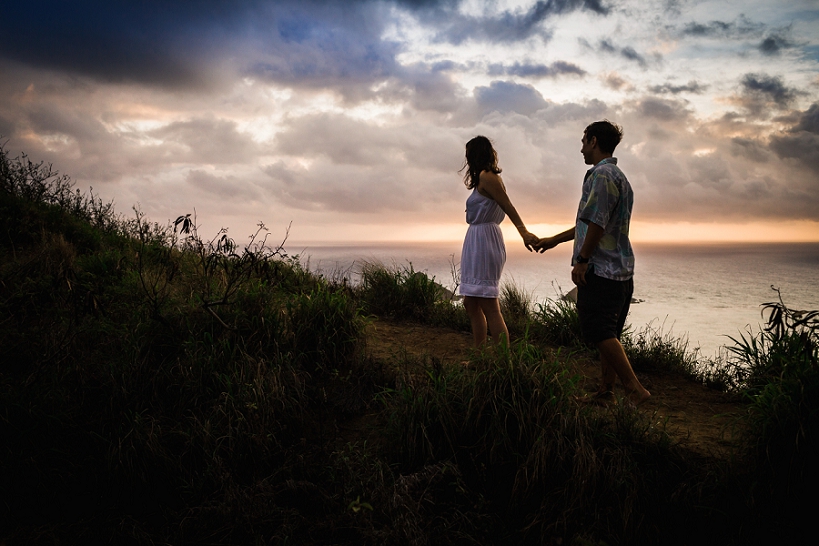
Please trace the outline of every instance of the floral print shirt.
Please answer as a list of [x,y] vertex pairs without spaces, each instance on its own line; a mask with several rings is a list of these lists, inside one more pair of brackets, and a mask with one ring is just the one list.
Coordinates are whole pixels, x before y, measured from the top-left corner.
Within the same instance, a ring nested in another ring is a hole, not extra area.
[[634,271],[634,254],[629,238],[629,226],[633,203],[633,193],[627,178],[617,165],[617,158],[605,158],[586,172],[582,188],[582,195],[577,213],[572,266],[582,246],[588,230],[588,223],[592,222],[604,228],[604,235],[590,257],[590,270],[597,276],[620,281],[632,278]]

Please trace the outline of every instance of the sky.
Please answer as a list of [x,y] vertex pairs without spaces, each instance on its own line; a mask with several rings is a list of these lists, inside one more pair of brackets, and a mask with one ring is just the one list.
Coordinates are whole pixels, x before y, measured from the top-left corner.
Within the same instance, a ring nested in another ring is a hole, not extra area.
[[[464,202],[469,193],[460,176],[466,142],[479,133],[493,140],[509,195],[530,230],[544,237],[572,226],[585,171],[579,142],[588,123],[605,118],[624,126],[625,136],[615,153],[635,192],[632,232],[634,241],[819,241],[819,0],[351,0],[53,1],[4,2],[0,24],[0,141],[13,156],[21,152],[70,176],[80,190],[92,190],[128,217],[136,206],[151,220],[163,223],[194,211],[202,234],[214,234],[223,226],[240,243],[262,221],[275,237],[298,241],[330,242],[459,240],[465,232]],[[508,220],[503,226],[508,241],[518,236]]]

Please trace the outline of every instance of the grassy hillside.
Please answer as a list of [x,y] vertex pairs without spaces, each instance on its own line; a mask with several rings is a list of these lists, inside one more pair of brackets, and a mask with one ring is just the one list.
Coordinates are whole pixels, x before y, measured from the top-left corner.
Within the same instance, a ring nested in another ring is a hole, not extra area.
[[221,232],[210,239],[198,233],[195,218],[184,214],[168,226],[151,222],[138,211],[126,218],[94,195],[75,191],[69,179],[25,158],[12,158],[0,147],[0,484],[0,541],[10,544],[100,542],[147,544],[619,544],[760,543],[799,539],[808,528],[809,495],[817,484],[819,385],[816,314],[796,315],[776,301],[771,306],[771,330],[736,342],[730,362],[697,363],[680,342],[650,331],[632,332],[625,343],[636,368],[684,375],[744,399],[747,418],[737,423],[743,441],[729,460],[704,457],[672,441],[652,415],[619,406],[605,412],[575,404],[577,380],[548,348],[560,346],[562,355],[589,353],[579,340],[575,308],[565,301],[533,303],[511,286],[501,298],[516,343],[473,353],[469,367],[434,357],[411,364],[368,354],[365,325],[382,317],[468,330],[464,308],[448,299],[435,280],[411,269],[366,268],[360,285],[315,275],[287,254],[284,243],[268,241],[262,225],[245,249]]

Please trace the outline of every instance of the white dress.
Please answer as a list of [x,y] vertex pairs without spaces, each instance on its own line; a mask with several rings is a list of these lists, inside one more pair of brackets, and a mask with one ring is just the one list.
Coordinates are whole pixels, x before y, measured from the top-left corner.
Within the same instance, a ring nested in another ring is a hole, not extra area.
[[496,201],[479,193],[475,188],[466,201],[466,220],[469,225],[463,244],[460,267],[460,279],[459,294],[466,296],[497,298],[499,293],[499,282],[506,259],[506,251],[500,225],[506,215]]

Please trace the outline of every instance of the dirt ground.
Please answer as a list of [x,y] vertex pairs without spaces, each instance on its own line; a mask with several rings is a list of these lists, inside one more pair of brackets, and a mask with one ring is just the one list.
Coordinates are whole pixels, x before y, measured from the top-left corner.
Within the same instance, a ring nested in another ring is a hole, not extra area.
[[[638,373],[639,379],[652,394],[651,399],[641,405],[638,411],[649,413],[658,424],[663,425],[672,438],[692,450],[705,456],[722,458],[727,456],[734,437],[734,426],[743,406],[725,395],[682,377],[669,374]],[[369,325],[367,333],[367,349],[370,355],[382,361],[400,361],[406,355],[417,357],[436,357],[445,363],[459,365],[468,358],[472,343],[471,334],[450,329],[378,320]],[[563,361],[573,372],[581,375],[581,384],[585,390],[594,390],[598,384],[599,366],[595,361],[583,358],[567,357],[556,353],[556,357]],[[623,395],[622,389],[618,386],[618,395]]]

